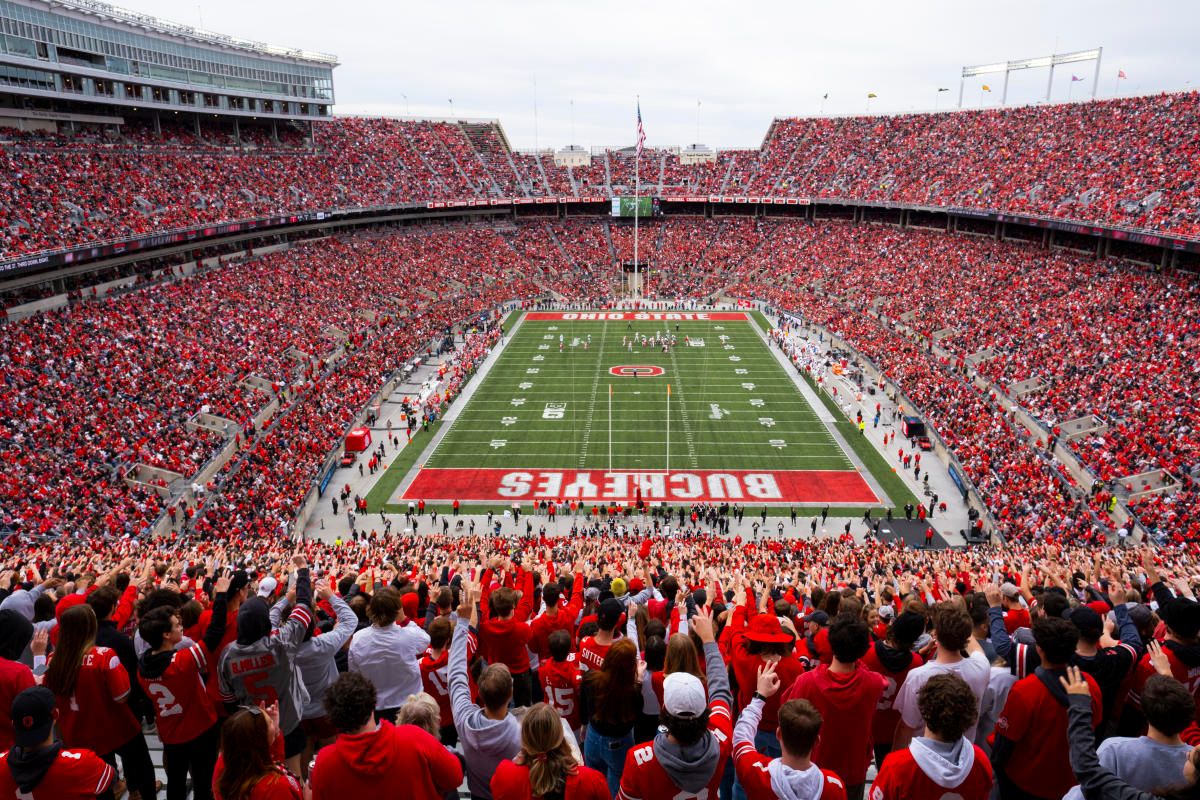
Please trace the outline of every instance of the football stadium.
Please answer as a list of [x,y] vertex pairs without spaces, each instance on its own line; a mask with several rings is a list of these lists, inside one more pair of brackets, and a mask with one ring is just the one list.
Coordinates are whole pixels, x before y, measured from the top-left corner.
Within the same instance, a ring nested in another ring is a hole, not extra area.
[[1001,8],[660,4],[617,12],[565,3],[446,7],[208,2],[191,9],[157,0],[0,0],[0,797],[201,800],[516,800],[1073,800],[1198,797],[1200,765],[1200,106],[1197,8],[1172,1],[1137,9],[1021,3]]

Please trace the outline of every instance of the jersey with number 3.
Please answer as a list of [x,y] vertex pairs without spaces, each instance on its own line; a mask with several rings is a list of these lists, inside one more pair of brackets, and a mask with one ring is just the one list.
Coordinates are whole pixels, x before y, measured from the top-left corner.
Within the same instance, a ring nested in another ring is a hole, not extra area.
[[166,744],[181,744],[192,740],[201,735],[216,723],[217,716],[207,695],[203,676],[209,669],[210,658],[206,646],[201,642],[174,653],[172,660],[162,674],[152,679],[139,673],[138,681],[154,704],[159,739]]
[[542,686],[545,701],[554,708],[573,730],[580,726],[579,689],[583,676],[575,653],[569,653],[565,661],[561,662],[550,660],[541,662],[538,673]]
[[615,800],[718,800],[720,786],[726,762],[731,752],[732,738],[732,720],[729,705],[720,699],[710,703],[709,733],[719,742],[720,754],[712,776],[707,785],[696,792],[689,792],[677,787],[655,756],[653,742],[635,746],[628,751],[623,771],[620,789]]

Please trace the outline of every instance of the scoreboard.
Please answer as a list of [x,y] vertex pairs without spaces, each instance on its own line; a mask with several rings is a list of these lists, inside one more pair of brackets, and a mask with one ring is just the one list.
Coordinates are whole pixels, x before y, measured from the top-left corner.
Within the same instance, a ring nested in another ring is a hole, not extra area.
[[645,218],[655,216],[659,213],[659,200],[655,197],[644,196],[639,198],[627,197],[613,197],[611,217],[634,217]]

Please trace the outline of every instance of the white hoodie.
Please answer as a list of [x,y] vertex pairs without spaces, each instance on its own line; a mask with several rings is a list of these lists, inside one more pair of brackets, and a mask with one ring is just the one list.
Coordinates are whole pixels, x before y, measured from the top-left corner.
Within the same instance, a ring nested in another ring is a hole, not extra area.
[[917,765],[932,782],[945,789],[954,789],[965,781],[973,768],[975,759],[975,749],[971,742],[964,737],[953,743],[940,742],[924,737],[915,737],[909,747],[912,756]]

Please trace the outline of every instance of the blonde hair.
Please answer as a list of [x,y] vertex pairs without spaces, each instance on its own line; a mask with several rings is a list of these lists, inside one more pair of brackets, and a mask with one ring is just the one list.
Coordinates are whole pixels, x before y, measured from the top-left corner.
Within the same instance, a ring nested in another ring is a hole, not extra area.
[[399,710],[397,716],[397,724],[410,724],[425,730],[435,737],[439,739],[440,723],[440,708],[435,698],[425,692],[410,694],[405,703]]
[[521,726],[521,749],[514,763],[529,766],[530,792],[535,797],[543,796],[565,786],[566,777],[577,773],[578,763],[564,734],[562,719],[556,710],[543,702],[531,707],[524,715]]

